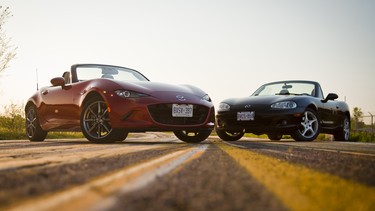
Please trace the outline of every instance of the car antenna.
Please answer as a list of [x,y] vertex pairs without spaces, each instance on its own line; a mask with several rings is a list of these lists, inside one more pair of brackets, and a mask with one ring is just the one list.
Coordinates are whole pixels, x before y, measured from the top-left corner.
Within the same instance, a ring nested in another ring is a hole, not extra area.
[[38,70],[36,67],[36,84],[37,92],[39,90],[38,83]]

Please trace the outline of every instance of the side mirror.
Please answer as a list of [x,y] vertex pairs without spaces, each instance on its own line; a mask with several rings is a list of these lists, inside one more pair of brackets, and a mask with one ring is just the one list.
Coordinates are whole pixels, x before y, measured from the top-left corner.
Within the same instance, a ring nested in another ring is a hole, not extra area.
[[334,100],[338,98],[338,95],[334,93],[329,93],[327,96],[322,102],[326,102],[330,100]]
[[60,86],[64,87],[65,85],[65,79],[62,77],[58,77],[51,79],[51,81],[50,81],[53,86]]

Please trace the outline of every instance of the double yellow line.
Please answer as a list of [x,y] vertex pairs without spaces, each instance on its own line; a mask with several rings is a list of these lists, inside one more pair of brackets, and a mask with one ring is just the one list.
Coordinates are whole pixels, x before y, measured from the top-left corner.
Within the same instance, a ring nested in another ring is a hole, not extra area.
[[237,147],[231,146],[220,141],[213,141],[217,146],[223,150],[250,173],[250,175],[256,179],[261,183],[278,198],[282,201],[285,206],[291,210],[348,210],[352,211],[365,210],[375,210],[375,188],[366,186],[355,182],[346,180],[340,177],[310,169],[304,166],[296,164],[292,164],[278,159],[256,153],[246,149],[241,149]]
[[203,145],[198,145],[166,154],[129,167],[125,167],[114,172],[95,178],[89,182],[54,193],[47,196],[42,196],[36,197],[15,205],[6,209],[10,211],[39,210],[37,211],[48,210],[107,210],[116,205],[118,199],[118,195],[124,194],[138,190],[156,181],[160,177],[177,170],[187,163],[201,156],[209,146],[205,144]]

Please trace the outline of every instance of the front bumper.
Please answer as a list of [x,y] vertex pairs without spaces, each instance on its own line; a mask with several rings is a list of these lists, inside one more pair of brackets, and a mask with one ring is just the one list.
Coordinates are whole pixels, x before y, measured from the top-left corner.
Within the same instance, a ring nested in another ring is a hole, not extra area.
[[214,106],[209,102],[200,101],[198,102],[186,102],[186,104],[194,104],[194,117],[172,117],[172,103],[167,101],[159,101],[161,100],[150,97],[144,97],[146,98],[130,99],[118,99],[107,102],[111,110],[110,115],[110,120],[112,128],[118,128],[125,129],[130,132],[159,131],[190,130],[212,130],[215,125],[215,113]]
[[246,133],[263,134],[273,132],[277,132],[283,134],[289,134],[301,127],[301,123],[304,109],[300,108],[295,108],[297,109],[283,110],[255,111],[254,120],[244,121],[237,121],[237,111],[232,111],[220,112],[216,115],[216,119],[217,123],[216,125],[217,129],[222,129],[226,131],[231,132],[245,131]]

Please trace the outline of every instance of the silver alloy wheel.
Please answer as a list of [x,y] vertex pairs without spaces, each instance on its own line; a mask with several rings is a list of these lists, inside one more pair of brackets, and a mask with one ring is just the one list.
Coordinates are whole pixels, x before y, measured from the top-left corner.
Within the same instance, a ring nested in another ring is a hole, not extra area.
[[36,142],[44,141],[46,137],[48,132],[43,130],[40,125],[39,123],[38,114],[36,109],[34,105],[28,105],[25,112],[26,113],[25,122],[25,130],[27,138],[31,141]]
[[310,111],[305,111],[304,116],[302,119],[302,120],[301,124],[303,128],[297,132],[301,133],[299,134],[302,136],[307,139],[309,139],[315,136],[317,133],[319,129],[319,124],[317,116],[312,112]]
[[26,131],[28,138],[31,138],[35,136],[36,130],[37,118],[36,113],[34,109],[29,109],[26,118]]
[[343,130],[344,136],[344,140],[349,140],[350,136],[350,123],[348,117],[345,117],[344,121]]
[[111,133],[112,129],[110,125],[110,121],[108,111],[108,109],[105,102],[103,101],[95,101],[90,104],[85,110],[83,116],[83,128],[87,134],[93,138],[98,139],[102,139],[106,137]]

